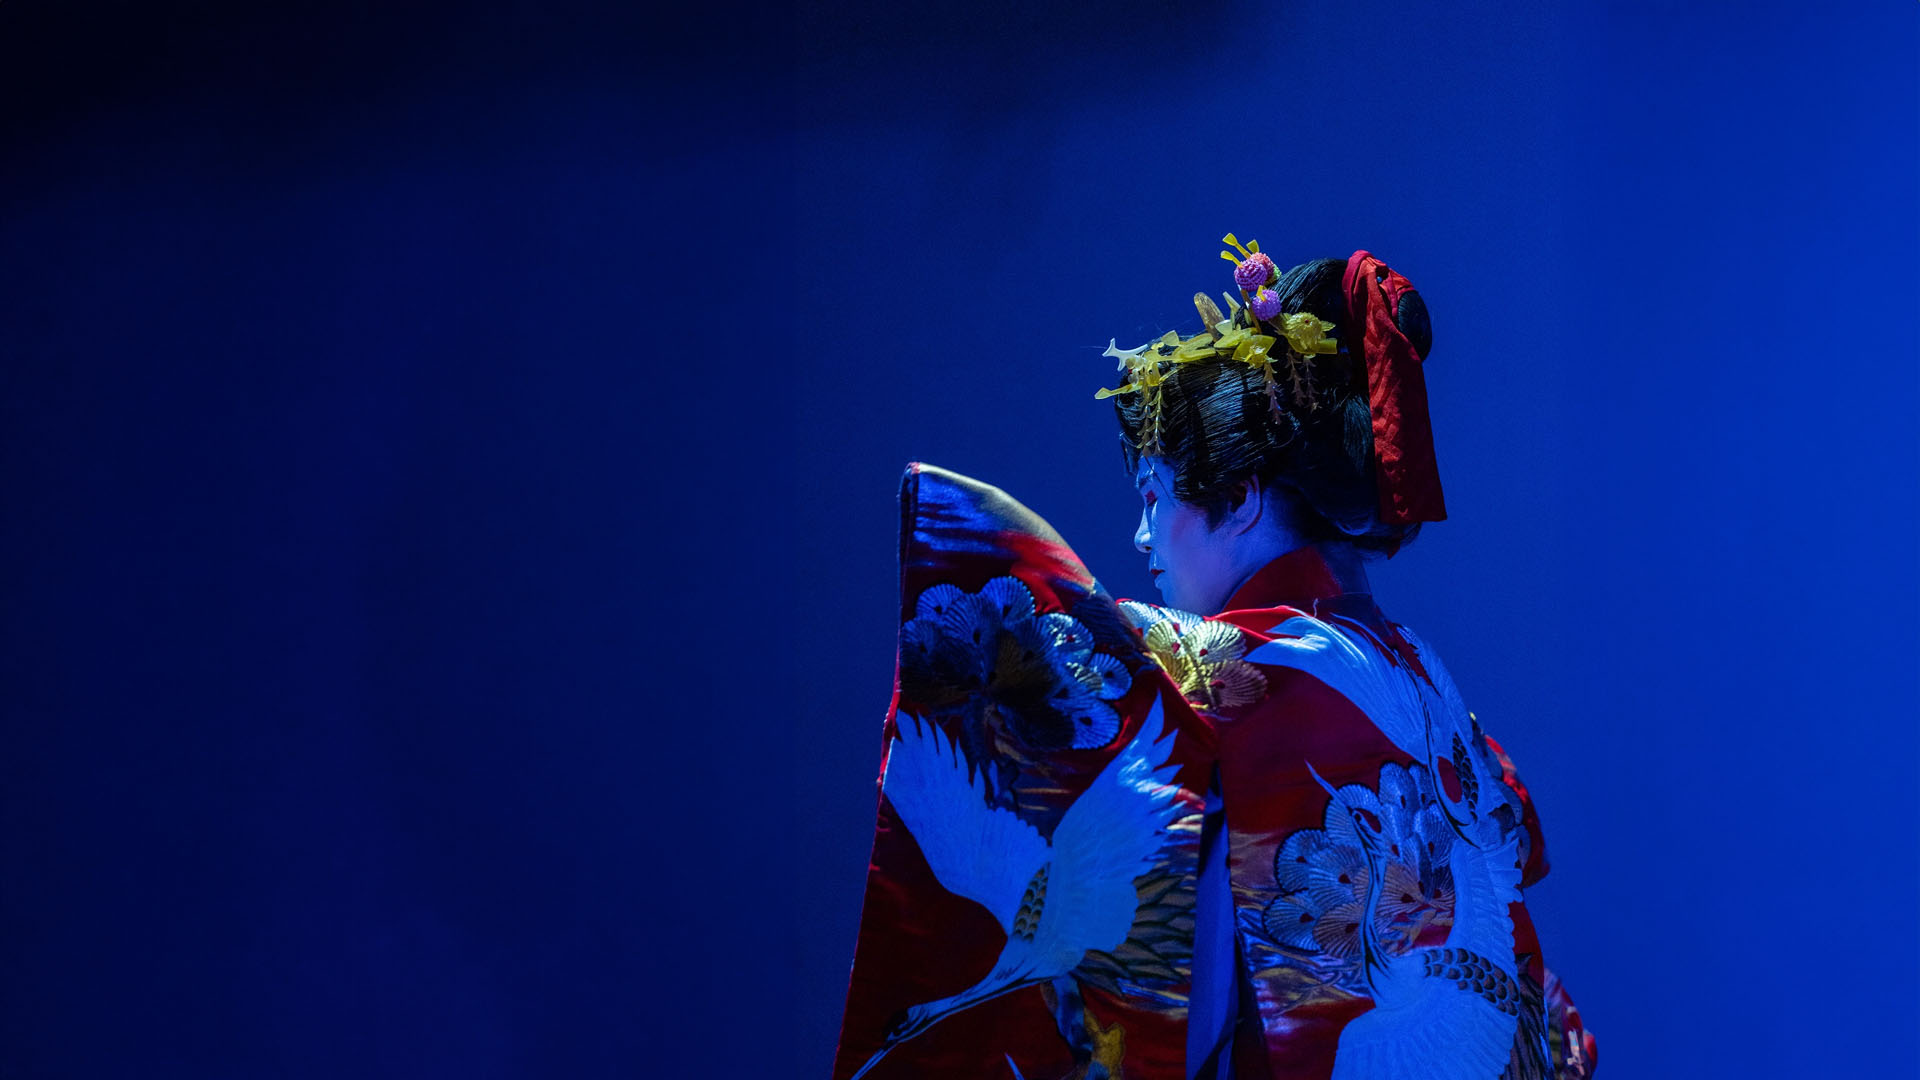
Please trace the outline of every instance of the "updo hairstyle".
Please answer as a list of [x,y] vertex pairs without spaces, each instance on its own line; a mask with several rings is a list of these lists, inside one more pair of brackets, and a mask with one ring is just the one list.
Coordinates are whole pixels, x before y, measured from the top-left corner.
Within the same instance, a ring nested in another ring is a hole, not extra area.
[[[1288,377],[1283,343],[1276,345],[1277,409],[1271,404],[1265,379],[1250,365],[1228,358],[1172,364],[1161,387],[1160,455],[1174,472],[1174,497],[1203,509],[1211,527],[1225,519],[1233,490],[1248,478],[1295,492],[1309,542],[1346,541],[1369,553],[1391,554],[1416,538],[1420,524],[1394,525],[1380,519],[1364,358],[1349,348],[1348,314],[1343,286],[1346,260],[1322,258],[1285,270],[1273,287],[1281,299],[1281,315],[1305,312],[1335,325],[1328,335],[1340,343],[1339,352],[1297,360],[1307,378],[1303,401]],[[1114,397],[1129,474],[1140,468],[1142,426],[1148,416],[1143,394]],[[1431,344],[1430,318],[1417,292],[1405,295],[1394,320],[1424,358]]]

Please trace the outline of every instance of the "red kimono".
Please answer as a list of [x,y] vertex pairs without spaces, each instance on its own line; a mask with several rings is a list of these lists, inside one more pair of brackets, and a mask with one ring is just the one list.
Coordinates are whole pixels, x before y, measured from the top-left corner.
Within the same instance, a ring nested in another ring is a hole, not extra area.
[[1298,1078],[1540,1078],[1590,1076],[1594,1044],[1544,964],[1521,893],[1547,870],[1538,821],[1508,758],[1479,727],[1433,652],[1361,594],[1342,594],[1311,547],[1273,561],[1210,618],[1110,598],[1049,526],[1001,492],[950,472],[913,465],[903,486],[902,625],[894,704],[885,723],[879,818],[834,1077]]

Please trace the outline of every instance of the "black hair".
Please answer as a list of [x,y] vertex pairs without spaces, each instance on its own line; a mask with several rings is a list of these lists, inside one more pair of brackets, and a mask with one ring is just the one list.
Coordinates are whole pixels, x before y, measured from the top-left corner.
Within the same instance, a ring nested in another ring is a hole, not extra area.
[[[1335,325],[1328,335],[1341,344],[1337,354],[1315,355],[1299,365],[1306,382],[1296,385],[1282,344],[1274,345],[1277,386],[1270,388],[1261,372],[1240,361],[1224,358],[1170,365],[1161,388],[1159,452],[1174,471],[1174,497],[1204,509],[1211,527],[1225,519],[1235,488],[1250,478],[1297,493],[1308,542],[1349,541],[1364,552],[1390,554],[1415,539],[1420,525],[1393,525],[1380,520],[1373,464],[1371,418],[1367,403],[1364,358],[1350,335],[1343,280],[1347,260],[1325,259],[1305,263],[1281,273],[1273,287],[1281,299],[1281,314],[1308,313]],[[1115,397],[1128,472],[1137,473],[1141,456],[1141,428],[1148,419],[1145,396],[1136,392]],[[1432,340],[1427,313],[1417,293],[1406,293],[1395,318],[1424,358]]]

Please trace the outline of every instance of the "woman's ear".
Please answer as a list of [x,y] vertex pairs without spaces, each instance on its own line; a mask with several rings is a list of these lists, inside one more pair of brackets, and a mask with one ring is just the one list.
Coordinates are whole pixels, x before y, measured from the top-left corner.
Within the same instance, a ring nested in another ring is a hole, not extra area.
[[1222,522],[1222,526],[1231,530],[1233,534],[1244,534],[1260,524],[1266,512],[1266,491],[1257,477],[1250,477],[1235,485],[1229,496],[1226,519]]

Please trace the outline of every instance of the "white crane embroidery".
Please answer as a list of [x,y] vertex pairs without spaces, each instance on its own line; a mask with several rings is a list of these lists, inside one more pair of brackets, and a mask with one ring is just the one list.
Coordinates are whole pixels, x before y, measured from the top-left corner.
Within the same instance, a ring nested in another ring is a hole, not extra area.
[[1177,767],[1165,764],[1175,740],[1163,730],[1162,707],[1157,700],[1138,732],[1063,813],[1049,842],[1012,811],[988,805],[978,772],[933,723],[902,716],[883,779],[883,792],[917,843],[941,886],[986,906],[1007,933],[1006,945],[990,973],[976,984],[948,997],[909,1007],[880,1048],[854,1075],[855,1080],[871,1071],[888,1052],[948,1016],[1015,989],[1049,981],[1073,971],[1090,951],[1112,951],[1125,943],[1140,907],[1134,881],[1152,868],[1174,821],[1187,811],[1172,781]]
[[1506,830],[1492,811],[1499,797],[1499,778],[1461,774],[1462,798],[1457,804],[1440,784],[1433,743],[1452,746],[1458,772],[1473,723],[1450,676],[1429,651],[1407,633],[1432,681],[1430,687],[1321,620],[1296,616],[1273,628],[1274,639],[1248,655],[1249,660],[1307,671],[1346,697],[1400,748],[1424,762],[1446,821],[1447,858],[1455,886],[1453,921],[1444,943],[1392,954],[1380,939],[1377,922],[1387,862],[1395,857],[1380,827],[1386,812],[1377,793],[1357,783],[1334,790],[1309,763],[1308,770],[1342,810],[1352,835],[1338,838],[1359,847],[1368,869],[1368,886],[1359,925],[1364,973],[1375,1006],[1343,1026],[1336,1053],[1333,1080],[1380,1080],[1414,1076],[1436,1080],[1493,1080],[1506,1070],[1514,1054],[1521,1007],[1509,903],[1520,900],[1519,834]]
[[1356,783],[1336,790],[1309,766],[1309,771],[1345,813],[1370,875],[1360,926],[1363,965],[1375,1007],[1347,1023],[1340,1034],[1333,1076],[1337,1080],[1420,1076],[1434,1080],[1492,1080],[1504,1072],[1513,1052],[1522,1001],[1517,983],[1509,902],[1521,899],[1517,838],[1500,836],[1499,823],[1463,802],[1458,814],[1444,791],[1437,794],[1452,834],[1449,859],[1456,891],[1452,926],[1444,943],[1392,955],[1378,936],[1377,917],[1388,857],[1380,825],[1385,812],[1374,792]]

